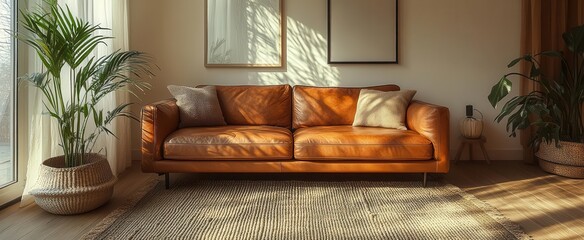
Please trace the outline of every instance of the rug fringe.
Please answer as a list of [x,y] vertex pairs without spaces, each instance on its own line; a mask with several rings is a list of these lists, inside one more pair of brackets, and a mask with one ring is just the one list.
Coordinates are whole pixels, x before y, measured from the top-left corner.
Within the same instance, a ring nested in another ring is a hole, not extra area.
[[160,182],[157,178],[151,178],[144,186],[127,199],[125,203],[115,210],[110,213],[91,230],[84,235],[81,239],[96,239],[99,235],[110,227],[119,217],[132,208],[149,192]]
[[449,184],[445,184],[444,188],[461,196],[472,203],[494,219],[518,239],[522,240],[525,239],[533,239],[531,235],[526,234],[519,224],[512,221],[501,213],[501,212],[491,205],[484,201],[479,199],[473,195],[453,185]]

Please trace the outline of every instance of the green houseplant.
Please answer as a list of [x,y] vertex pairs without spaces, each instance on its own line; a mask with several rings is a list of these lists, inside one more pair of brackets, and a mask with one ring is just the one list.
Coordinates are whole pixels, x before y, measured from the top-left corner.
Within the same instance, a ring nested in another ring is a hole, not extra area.
[[[529,74],[513,72],[506,74],[492,88],[488,98],[492,106],[496,108],[498,104],[510,93],[512,86],[512,81],[508,78],[515,77],[526,79],[537,83],[540,88],[523,95],[515,96],[506,101],[495,120],[500,122],[507,117],[507,130],[512,136],[516,136],[516,131],[534,126],[535,131],[530,144],[537,149],[536,155],[541,160],[540,165],[546,171],[570,177],[584,177],[584,159],[577,156],[584,156],[584,124],[582,120],[582,106],[584,102],[584,25],[569,30],[562,35],[565,45],[572,55],[572,59],[565,58],[563,53],[558,51],[547,51],[535,54],[528,54],[513,60],[507,65],[510,68],[521,62],[526,62],[530,69]],[[558,76],[547,76],[542,73],[539,58],[548,58],[557,59],[555,63],[559,64],[560,72]]]
[[[114,134],[107,126],[119,117],[136,118],[126,110],[131,103],[123,103],[105,112],[98,104],[109,94],[113,94],[117,91],[128,91],[133,94],[137,91],[143,91],[149,88],[149,84],[136,79],[152,75],[148,55],[135,51],[118,51],[102,57],[93,57],[92,52],[109,37],[99,35],[96,31],[104,29],[73,16],[68,7],[64,9],[54,1],[45,1],[45,9],[39,6],[38,10],[31,12],[21,11],[21,24],[26,31],[20,32],[15,36],[34,49],[43,66],[42,72],[30,74],[22,78],[40,90],[44,97],[44,109],[58,124],[59,145],[63,151],[63,156],[45,160],[42,165],[38,188],[31,191],[38,205],[50,212],[61,214],[72,214],[92,210],[110,199],[115,181],[105,156],[92,152],[97,139],[102,134]],[[80,197],[85,198],[89,203],[79,204]],[[65,177],[62,173],[71,171],[76,172]],[[60,179],[58,178],[79,177],[81,179]],[[56,184],[63,181],[62,186]],[[76,204],[85,206],[70,206]]]

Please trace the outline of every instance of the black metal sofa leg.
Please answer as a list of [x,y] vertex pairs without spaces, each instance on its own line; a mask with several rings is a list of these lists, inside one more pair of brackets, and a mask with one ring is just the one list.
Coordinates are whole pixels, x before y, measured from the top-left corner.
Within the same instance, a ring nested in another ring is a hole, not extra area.
[[427,172],[424,172],[423,179],[423,187],[425,188],[427,184]]
[[169,189],[169,184],[170,186],[169,179],[169,173],[158,173],[158,176],[163,175],[165,175],[165,189]]

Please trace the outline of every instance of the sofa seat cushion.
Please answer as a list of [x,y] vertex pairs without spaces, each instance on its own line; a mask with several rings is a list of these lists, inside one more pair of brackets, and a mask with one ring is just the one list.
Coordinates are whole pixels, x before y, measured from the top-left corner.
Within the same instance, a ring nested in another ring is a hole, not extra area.
[[165,140],[163,148],[163,154],[165,159],[181,160],[211,160],[215,159],[222,160],[267,160],[292,159],[292,146],[293,142],[290,130],[281,127],[267,126],[232,126],[202,127],[179,129],[168,136]]
[[433,159],[433,145],[428,139],[414,131],[368,127],[336,126],[321,126],[297,129],[294,134],[294,158],[298,160],[428,160]]

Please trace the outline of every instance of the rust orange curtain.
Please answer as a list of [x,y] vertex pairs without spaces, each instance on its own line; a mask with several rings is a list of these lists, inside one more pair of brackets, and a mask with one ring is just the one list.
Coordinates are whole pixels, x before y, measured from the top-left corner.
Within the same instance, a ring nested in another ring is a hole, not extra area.
[[[584,24],[584,0],[522,0],[522,20],[521,43],[521,55],[538,53],[538,52],[550,50],[559,50],[568,52],[563,43],[561,35],[570,28]],[[524,160],[531,163],[534,163],[533,149],[529,147],[532,130],[526,130],[521,132],[520,139],[524,149]],[[545,75],[552,76],[559,74],[559,65],[547,59],[543,59],[541,69]],[[521,93],[526,94],[539,87],[532,82],[527,80],[522,80],[521,85]],[[529,71],[529,67],[525,64],[521,66],[521,72],[528,75]]]

